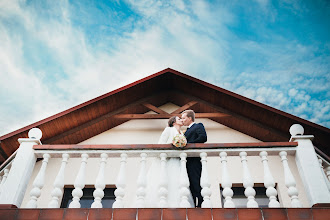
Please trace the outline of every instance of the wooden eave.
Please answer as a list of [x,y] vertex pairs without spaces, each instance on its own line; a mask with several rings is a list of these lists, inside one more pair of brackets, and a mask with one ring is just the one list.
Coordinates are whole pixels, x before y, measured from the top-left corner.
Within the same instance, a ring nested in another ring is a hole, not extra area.
[[[290,140],[289,129],[291,125],[297,123],[302,125],[305,130],[305,134],[311,134],[315,136],[313,143],[317,147],[317,151],[325,157],[330,156],[330,151],[327,146],[330,141],[330,129],[324,127],[292,115],[255,101],[216,86],[174,70],[169,68],[103,95],[42,120],[0,137],[0,162],[2,162],[10,156],[19,146],[18,138],[26,137],[29,130],[34,127],[40,128],[43,132],[43,136],[41,140],[43,144],[76,144],[130,120],[127,116],[138,117],[138,114],[143,114],[155,107],[157,112],[157,107],[170,102],[179,106],[184,106],[188,103],[197,102],[190,107],[197,113],[209,113],[210,117],[212,113],[228,115],[231,117],[211,117],[209,118],[213,120],[234,129],[263,141],[281,142]],[[164,114],[159,110],[158,114]],[[160,118],[162,116],[151,116]]]

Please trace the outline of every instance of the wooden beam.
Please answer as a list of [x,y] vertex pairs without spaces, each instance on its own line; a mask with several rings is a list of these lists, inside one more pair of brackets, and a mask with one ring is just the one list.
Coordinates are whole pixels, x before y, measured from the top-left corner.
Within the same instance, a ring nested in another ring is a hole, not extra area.
[[197,101],[191,101],[189,102],[183,106],[172,112],[171,114],[179,114],[183,111],[186,110],[192,106],[198,103]]
[[[261,123],[254,120],[248,118],[239,114],[233,112],[222,107],[216,106],[210,103],[200,99],[196,97],[191,96],[184,94],[189,97],[191,98],[189,99],[196,100],[199,104],[208,106],[212,108],[217,111],[222,112],[238,119],[247,122],[245,123],[250,123],[262,129],[268,130],[269,132],[279,136],[286,140],[287,136],[281,132],[271,127],[265,125]],[[229,127],[231,126],[227,124],[226,124],[225,125]],[[251,134],[246,133],[249,135]],[[236,129],[238,128],[233,128]]]
[[170,114],[166,112],[153,105],[149,103],[143,103],[144,106],[157,113],[167,115],[165,114],[169,115]]
[[[177,116],[181,117],[181,114],[118,114],[112,117],[115,117],[113,118],[128,119],[167,119],[173,116]],[[195,118],[216,118],[225,117],[229,117],[230,115],[222,113],[195,113]]]
[[92,125],[107,119],[127,109],[135,106],[140,105],[156,97],[156,95],[153,95],[153,96],[142,99],[138,101],[132,103],[116,110],[103,115],[99,117],[80,125],[62,133],[49,139],[43,140],[43,143],[48,144],[50,144],[55,141],[62,138],[77,132],[87,127],[92,126]]

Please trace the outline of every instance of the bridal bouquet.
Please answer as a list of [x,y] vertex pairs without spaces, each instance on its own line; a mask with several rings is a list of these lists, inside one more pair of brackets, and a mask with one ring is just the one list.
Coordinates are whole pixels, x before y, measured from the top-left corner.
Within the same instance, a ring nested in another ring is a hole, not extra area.
[[180,134],[177,134],[177,135],[173,137],[172,143],[175,147],[180,148],[185,147],[187,143],[187,141],[184,135]]

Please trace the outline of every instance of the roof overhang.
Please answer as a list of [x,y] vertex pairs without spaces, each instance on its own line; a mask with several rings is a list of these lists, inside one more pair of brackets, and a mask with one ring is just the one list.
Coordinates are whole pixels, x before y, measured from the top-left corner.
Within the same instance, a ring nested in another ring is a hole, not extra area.
[[103,132],[127,121],[131,119],[119,115],[127,114],[142,114],[150,111],[150,106],[160,106],[169,102],[180,106],[184,106],[190,103],[197,102],[190,106],[197,113],[222,113],[230,117],[210,117],[210,119],[263,141],[279,142],[286,141],[290,139],[289,129],[292,124],[301,124],[304,128],[306,134],[311,134],[315,136],[314,143],[318,152],[326,157],[330,155],[330,150],[327,146],[330,141],[330,129],[324,127],[271,107],[247,98],[169,68],[108,93],[52,116],[0,137],[0,162],[2,162],[10,156],[19,146],[17,138],[27,137],[28,132],[31,128],[36,127],[40,128],[43,132],[42,143],[47,144],[76,144]]

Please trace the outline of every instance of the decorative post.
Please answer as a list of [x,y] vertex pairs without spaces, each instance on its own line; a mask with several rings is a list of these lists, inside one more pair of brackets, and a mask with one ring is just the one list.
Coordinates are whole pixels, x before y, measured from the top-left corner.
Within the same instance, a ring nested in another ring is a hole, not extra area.
[[159,208],[166,208],[167,206],[167,197],[168,191],[167,186],[168,188],[168,182],[166,170],[166,162],[167,154],[165,153],[161,153],[160,156],[161,159],[160,182],[159,194],[160,198],[159,204]]
[[18,148],[16,156],[13,161],[11,168],[6,181],[2,187],[2,191],[0,197],[0,204],[7,204],[14,205],[19,208],[20,208],[26,189],[36,162],[36,157],[34,153],[33,145],[41,144],[40,140],[42,136],[41,130],[37,128],[32,128],[28,133],[28,138],[19,138],[18,141],[20,143],[20,147]]
[[65,168],[69,158],[69,154],[65,154],[62,154],[62,161],[61,166],[54,182],[53,186],[54,188],[51,193],[52,198],[48,205],[48,208],[60,208],[60,199],[63,194],[64,182],[64,176]]
[[190,203],[188,201],[188,197],[190,193],[189,188],[189,179],[188,177],[186,165],[187,161],[187,154],[185,153],[181,153],[180,156],[181,160],[180,177],[180,199],[181,197],[180,204],[180,208],[188,208],[190,207]]
[[85,170],[87,162],[88,156],[89,158],[88,154],[85,154],[85,153],[81,155],[81,159],[82,157],[80,168],[78,172],[77,176],[75,180],[74,186],[75,188],[72,192],[72,197],[73,197],[72,201],[69,206],[69,208],[81,208],[80,199],[83,195],[83,191],[82,190],[85,186]]
[[122,153],[121,156],[121,163],[116,185],[117,189],[115,191],[116,200],[113,204],[113,208],[124,208],[123,198],[125,194],[126,180],[126,163],[127,155],[126,153]]
[[221,152],[219,155],[221,159],[222,167],[222,185],[223,189],[222,193],[225,200],[224,203],[224,208],[235,208],[235,205],[233,201],[232,200],[233,195],[232,184],[231,179],[230,179],[227,167],[227,153],[225,152]]
[[99,171],[97,178],[96,177],[95,189],[93,193],[94,198],[94,202],[92,203],[91,208],[102,208],[102,204],[101,201],[104,196],[105,180],[104,173],[107,160],[108,156],[106,153],[102,153],[101,155],[101,159]]
[[45,159],[43,159],[41,167],[33,183],[33,188],[30,193],[31,198],[27,204],[27,208],[37,208],[37,201],[41,194],[41,189],[43,188],[45,179],[45,174],[49,158],[50,158],[50,155],[48,154],[44,154],[43,157]]
[[212,191],[211,193],[210,187],[211,185],[208,178],[207,165],[207,154],[204,152],[200,153],[200,154],[202,166],[202,170],[200,182],[201,188],[202,186],[201,194],[203,197],[203,201],[201,207],[204,208],[212,208],[212,204],[210,198]]
[[291,204],[292,208],[297,208],[302,207],[298,197],[299,193],[296,187],[296,182],[288,165],[287,152],[283,151],[282,150],[279,154],[281,158],[281,160],[283,164],[285,180],[285,184],[288,189],[288,194],[291,199]]
[[330,203],[330,193],[328,189],[327,184],[324,178],[321,170],[319,164],[318,159],[316,155],[312,141],[314,136],[310,135],[304,135],[304,129],[300,124],[295,124],[290,127],[290,131],[291,137],[290,141],[298,142],[298,146],[296,152],[295,158],[298,170],[306,190],[307,195],[309,200],[310,206],[320,203]]
[[264,185],[267,190],[266,189],[266,194],[269,198],[270,201],[269,202],[268,207],[271,208],[278,208],[280,207],[280,203],[278,202],[276,197],[277,195],[277,191],[275,188],[275,182],[268,165],[268,161],[267,156],[268,155],[266,151],[262,151],[259,155],[260,155],[263,164],[264,170]]
[[249,171],[247,163],[247,157],[246,159],[247,153],[245,152],[240,152],[239,156],[241,157],[241,161],[243,166],[243,184],[245,188],[245,189],[244,193],[248,200],[247,204],[247,208],[258,208],[258,204],[255,199],[256,192],[255,191],[253,187],[254,185],[254,183]]
[[146,163],[146,159],[147,155],[146,153],[142,153],[140,154],[141,158],[140,165],[141,163],[140,170],[137,182],[138,189],[137,190],[137,194],[136,207],[139,208],[143,208],[145,207],[145,203],[146,187],[147,183],[146,168],[145,169]]

